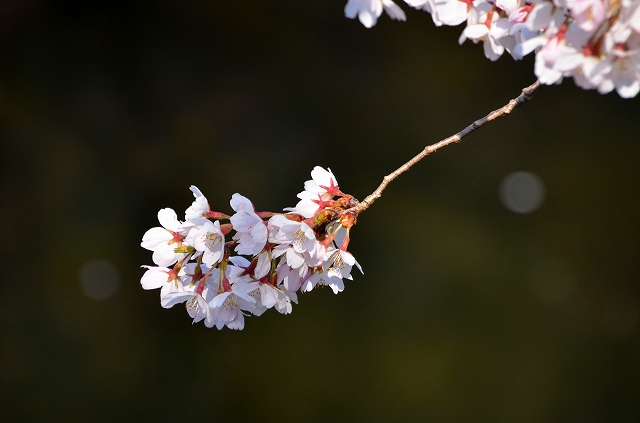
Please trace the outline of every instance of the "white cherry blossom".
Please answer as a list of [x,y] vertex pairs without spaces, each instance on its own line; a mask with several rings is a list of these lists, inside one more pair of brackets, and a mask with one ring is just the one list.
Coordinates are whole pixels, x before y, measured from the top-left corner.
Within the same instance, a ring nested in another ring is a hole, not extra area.
[[144,265],[143,268],[147,269],[141,279],[141,285],[143,289],[148,290],[161,288],[160,294],[161,300],[168,294],[172,292],[178,292],[184,290],[183,285],[175,270],[165,267],[153,267]]
[[286,264],[286,260],[281,260],[277,269],[277,280],[288,292],[297,292],[301,287],[302,279],[312,270],[306,266],[305,267],[293,268]]
[[186,210],[185,214],[186,220],[203,219],[206,215],[210,210],[209,204],[206,198],[202,193],[197,187],[192,185],[190,188],[195,198],[191,206]]
[[435,0],[434,5],[435,15],[440,23],[449,26],[456,26],[466,21],[467,21],[468,15],[472,7],[472,1],[450,0]]
[[306,181],[304,185],[305,190],[298,194],[299,201],[295,208],[285,208],[284,210],[298,214],[306,218],[312,217],[318,210],[321,203],[331,200],[333,196],[341,194],[337,181],[330,169],[325,170],[317,165],[311,172],[312,180]]
[[[161,307],[169,308],[183,302],[194,324],[202,320],[207,327],[243,329],[247,314],[259,316],[271,307],[282,314],[289,314],[297,300],[297,292],[310,290],[317,286],[330,286],[335,294],[344,290],[344,278],[351,278],[350,271],[356,260],[346,250],[351,219],[341,220],[342,214],[358,203],[354,198],[341,192],[331,171],[316,166],[311,173],[312,179],[305,183],[305,191],[297,196],[303,201],[309,200],[309,205],[302,204],[301,213],[277,214],[266,212],[256,213],[253,204],[240,194],[233,194],[230,204],[235,212],[232,216],[210,210],[206,197],[194,186],[190,187],[195,199],[185,213],[186,221],[181,223],[172,209],[163,209],[157,214],[162,227],[153,228],[146,232],[141,245],[154,252],[154,261],[164,263],[156,267],[143,265],[146,270],[140,282],[143,289],[161,289]],[[232,232],[236,242],[235,255],[226,248],[225,235]],[[265,222],[262,217],[272,216]],[[220,223],[228,219],[230,223]]]
[[383,10],[393,19],[404,21],[406,20],[405,14],[400,7],[395,4],[392,0],[349,0],[345,7],[344,11],[347,18],[353,19],[357,17],[359,20],[365,27],[370,28],[376,24],[378,18],[382,15]]
[[590,76],[600,75],[601,81],[597,88],[599,92],[604,94],[615,89],[620,96],[624,98],[630,98],[635,97],[640,90],[640,50],[630,51],[626,51],[613,49],[610,55],[609,55],[592,69]]
[[170,308],[179,303],[184,303],[189,316],[193,318],[193,323],[197,323],[203,320],[211,321],[212,317],[210,308],[208,303],[213,297],[212,287],[204,281],[200,281],[196,286],[187,290],[168,293],[161,301],[161,305],[165,308]]
[[585,31],[591,32],[596,30],[604,20],[606,16],[606,0],[566,0],[567,5],[571,12],[571,16],[575,19],[581,29]]
[[265,283],[261,283],[260,286],[262,304],[268,309],[274,307],[280,314],[290,314],[292,311],[292,306],[291,302],[298,302],[295,293],[287,291],[282,287],[278,287]]
[[325,249],[316,238],[314,231],[304,222],[292,221],[282,217],[276,216],[270,220],[276,221],[281,225],[276,233],[271,237],[270,241],[279,245],[274,250],[274,255],[277,257],[285,253],[288,265],[294,268],[298,268],[308,262],[312,267],[324,255]]
[[261,297],[261,288],[260,290],[261,283],[248,277],[244,277],[234,282],[233,285],[234,291],[241,293],[248,297],[251,297],[254,301],[251,306],[246,308],[246,310],[256,316],[261,316],[268,308],[262,304]]
[[198,252],[202,253],[202,261],[209,266],[213,266],[219,262],[223,258],[225,237],[221,230],[219,221],[212,222],[206,219],[197,219],[191,221],[196,224],[189,232],[186,238],[187,243],[195,248]]
[[[482,3],[476,8],[472,9],[469,13],[468,23],[459,40],[460,45],[467,39],[471,39],[475,43],[482,40],[484,47],[485,56],[493,61],[497,60],[504,52],[504,48],[498,41],[499,38],[508,35],[508,27],[502,27],[498,25],[499,15],[495,11],[494,6],[487,3]],[[503,20],[502,23],[508,23]]]
[[264,247],[268,237],[267,227],[261,218],[255,213],[253,205],[247,198],[239,194],[233,194],[231,201],[231,206],[236,213],[231,216],[230,220],[236,233],[232,239],[239,241],[235,251],[239,254],[246,254],[251,255],[258,254]]
[[146,249],[153,251],[152,259],[157,266],[168,267],[175,263],[181,258],[185,256],[185,253],[179,252],[175,252],[176,247],[180,247],[186,234],[182,226],[182,222],[178,220],[175,211],[169,208],[165,208],[158,212],[158,219],[162,227],[155,227],[148,230],[143,236],[141,246]]
[[353,256],[353,255],[346,251],[339,249],[328,251],[325,255],[325,260],[322,268],[327,272],[329,276],[337,276],[341,278],[352,279],[351,272],[353,265],[356,265],[362,274],[362,269]]
[[213,297],[209,304],[211,311],[211,317],[209,321],[204,323],[209,327],[215,326],[219,330],[226,326],[231,329],[240,330],[244,329],[244,314],[242,310],[249,310],[255,308],[251,304],[255,302],[255,299],[244,293],[236,290],[221,293]]
[[336,295],[344,290],[344,284],[343,280],[341,276],[335,272],[330,273],[322,269],[314,271],[307,280],[303,283],[301,287],[301,291],[308,292],[312,290],[317,286],[329,286]]

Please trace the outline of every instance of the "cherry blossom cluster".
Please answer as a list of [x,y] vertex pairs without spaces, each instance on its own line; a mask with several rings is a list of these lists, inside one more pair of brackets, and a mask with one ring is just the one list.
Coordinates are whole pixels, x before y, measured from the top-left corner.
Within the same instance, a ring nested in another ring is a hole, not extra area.
[[[560,83],[564,77],[573,77],[576,84],[585,89],[597,89],[602,95],[615,89],[622,98],[634,98],[640,89],[640,1],[636,0],[403,0],[410,6],[429,12],[435,25],[455,26],[466,22],[466,26],[459,39],[460,44],[467,40],[483,43],[485,56],[491,60],[496,60],[506,51],[517,61],[532,52],[536,51],[535,74],[542,84]],[[375,25],[383,10],[393,19],[406,20],[405,12],[391,0],[348,0],[344,14],[349,18],[357,17],[364,26],[369,28]]]
[[350,210],[359,203],[354,197],[342,193],[332,172],[316,166],[311,173],[312,179],[304,183],[305,190],[298,194],[299,201],[295,207],[283,209],[287,213],[256,212],[253,205],[248,199],[237,193],[232,196],[230,204],[235,213],[230,216],[220,212],[212,211],[206,198],[195,186],[190,187],[195,199],[185,213],[185,220],[181,222],[173,209],[166,208],[159,211],[158,217],[161,227],[153,227],[144,234],[141,247],[153,251],[152,259],[156,266],[141,266],[147,269],[141,279],[143,289],[160,289],[160,301],[163,308],[170,308],[179,303],[185,303],[187,311],[194,323],[204,320],[206,327],[244,329],[244,315],[253,314],[259,316],[272,307],[284,315],[292,312],[292,302],[297,303],[297,292],[308,292],[316,287],[329,286],[336,294],[344,289],[343,279],[351,279],[351,269],[355,265],[362,271],[352,254],[347,251],[350,228],[355,224],[356,215]]

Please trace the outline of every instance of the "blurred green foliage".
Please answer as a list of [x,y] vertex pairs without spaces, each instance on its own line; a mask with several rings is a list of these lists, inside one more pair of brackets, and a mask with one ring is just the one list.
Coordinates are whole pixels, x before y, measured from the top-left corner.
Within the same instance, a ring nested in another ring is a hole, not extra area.
[[[640,422],[640,231],[639,100],[578,90],[570,79],[559,86],[543,87],[527,105],[429,157],[388,187],[381,199],[359,218],[350,247],[365,269],[336,297],[328,289],[302,295],[290,317],[271,311],[260,318],[249,318],[243,332],[209,330],[191,323],[183,308],[161,309],[157,293],[140,289],[141,264],[151,264],[151,253],[138,247],[143,232],[155,225],[158,209],[171,206],[180,214],[193,201],[188,186],[197,184],[217,211],[229,212],[229,196],[236,191],[250,198],[258,209],[276,211],[292,205],[314,165],[331,167],[344,191],[363,199],[389,173],[424,147],[454,133],[510,100],[534,80],[532,58],[517,63],[505,56],[493,64],[483,57],[481,46],[456,44],[460,28],[435,28],[427,14],[406,8],[409,22],[397,23],[385,17],[370,31],[343,16],[344,1],[244,2],[210,0],[112,1],[17,0],[0,6],[0,231],[4,261],[0,302],[0,377],[2,421],[221,421]],[[547,197],[540,209],[524,216],[507,211],[498,200],[498,185],[504,176],[519,169],[533,172],[544,181]],[[108,259],[120,272],[120,290],[102,302],[86,297],[80,285],[80,268],[91,259]]]

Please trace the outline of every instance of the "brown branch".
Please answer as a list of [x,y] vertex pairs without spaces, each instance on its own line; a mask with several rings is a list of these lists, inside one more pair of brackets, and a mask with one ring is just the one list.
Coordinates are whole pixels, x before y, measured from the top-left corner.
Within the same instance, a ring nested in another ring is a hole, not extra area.
[[384,177],[382,182],[377,189],[356,206],[346,211],[357,215],[365,210],[376,200],[382,195],[382,192],[388,184],[410,168],[416,163],[428,155],[447,145],[458,142],[465,136],[489,122],[497,118],[506,114],[510,114],[514,109],[530,99],[535,91],[541,85],[537,80],[535,83],[523,89],[521,94],[517,98],[513,99],[505,106],[490,113],[486,116],[477,120],[461,131],[456,134],[429,146],[425,147],[424,150],[390,174]]

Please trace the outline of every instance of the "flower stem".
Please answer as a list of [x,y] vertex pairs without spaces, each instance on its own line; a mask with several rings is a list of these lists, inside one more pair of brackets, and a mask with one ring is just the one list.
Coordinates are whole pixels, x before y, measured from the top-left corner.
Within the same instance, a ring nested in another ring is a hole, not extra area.
[[395,179],[425,157],[430,154],[447,145],[458,142],[464,137],[488,122],[504,115],[509,114],[517,107],[529,100],[541,84],[537,80],[535,83],[523,89],[520,95],[501,108],[493,111],[483,118],[477,120],[456,134],[426,147],[417,155],[390,174],[384,177],[382,182],[376,190],[365,198],[362,202],[347,211],[357,215],[367,209],[376,200],[381,197],[383,191],[389,183]]

